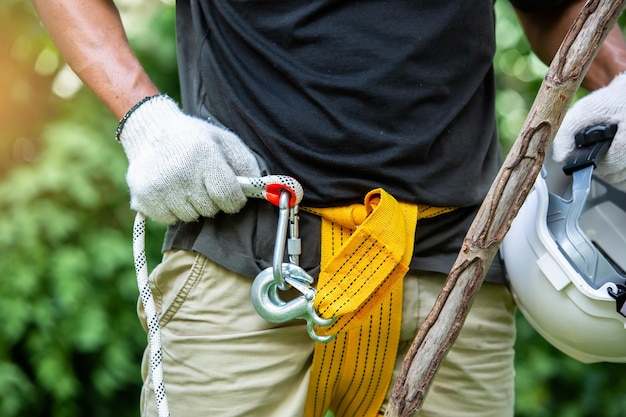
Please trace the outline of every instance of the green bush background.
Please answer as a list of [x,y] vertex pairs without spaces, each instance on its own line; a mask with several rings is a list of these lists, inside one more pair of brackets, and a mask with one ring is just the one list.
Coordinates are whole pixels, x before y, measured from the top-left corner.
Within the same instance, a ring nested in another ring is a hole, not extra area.
[[[70,78],[57,51],[40,24],[29,2],[3,0],[0,8],[0,272],[0,417],[29,416],[76,417],[137,416],[140,382],[139,365],[146,338],[135,316],[137,292],[131,254],[132,219],[124,177],[126,161],[119,144],[112,137],[117,122],[91,94]],[[626,415],[624,365],[606,364],[584,365],[562,355],[545,342],[518,316],[516,416],[523,417],[616,417]],[[496,1],[498,50],[495,60],[498,87],[497,112],[502,143],[507,150],[522,125],[546,68],[532,55],[507,2]],[[162,2],[120,2],[136,52],[159,87],[177,99],[178,87],[175,57],[173,5]],[[159,259],[163,226],[148,223],[148,257],[152,268]]]

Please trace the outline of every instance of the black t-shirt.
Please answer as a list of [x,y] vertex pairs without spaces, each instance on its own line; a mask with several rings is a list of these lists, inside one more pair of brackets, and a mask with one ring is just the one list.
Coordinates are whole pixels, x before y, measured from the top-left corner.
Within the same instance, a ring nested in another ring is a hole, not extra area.
[[[267,165],[268,173],[292,175],[303,184],[305,195],[302,205],[316,207],[337,206],[361,201],[369,190],[382,187],[402,201],[460,208],[457,212],[419,223],[413,267],[447,273],[457,255],[463,237],[502,160],[496,134],[492,59],[495,48],[493,0],[473,1],[338,1],[334,0],[208,1],[177,0],[178,52],[184,111],[202,117],[213,117],[238,134]],[[165,246],[197,250],[236,272],[252,275],[271,263],[276,211],[265,202],[250,202],[241,215],[227,215],[169,228]],[[319,221],[304,214],[303,227],[304,266],[311,271],[318,261]]]

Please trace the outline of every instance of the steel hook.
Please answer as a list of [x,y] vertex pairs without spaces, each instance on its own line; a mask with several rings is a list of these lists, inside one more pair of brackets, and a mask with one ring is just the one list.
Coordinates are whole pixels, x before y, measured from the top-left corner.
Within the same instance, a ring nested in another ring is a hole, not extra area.
[[273,267],[267,268],[259,273],[253,283],[251,294],[252,303],[258,314],[267,321],[275,323],[280,323],[295,319],[304,319],[307,323],[307,331],[312,340],[322,343],[327,343],[333,339],[335,335],[321,336],[316,333],[314,326],[327,326],[333,323],[334,319],[325,319],[319,316],[315,310],[313,302],[315,295],[315,289],[309,285],[314,281],[301,267],[289,263],[283,263],[281,268],[283,279],[302,294],[291,301],[283,301],[278,293],[279,287],[275,281]]

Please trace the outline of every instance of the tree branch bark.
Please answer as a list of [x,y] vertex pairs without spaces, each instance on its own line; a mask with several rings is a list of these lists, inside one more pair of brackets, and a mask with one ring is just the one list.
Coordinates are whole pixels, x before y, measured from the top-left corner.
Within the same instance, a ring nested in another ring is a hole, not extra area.
[[505,235],[532,187],[537,176],[541,169],[547,148],[554,137],[570,104],[602,42],[624,9],[626,0],[589,0],[583,8],[565,38],[549,68],[521,131],[491,187],[465,238],[464,243],[443,289],[430,313],[421,327],[404,360],[402,370],[395,384],[385,417],[408,417],[420,409],[435,374],[441,362],[456,339],[488,268],[494,258]]

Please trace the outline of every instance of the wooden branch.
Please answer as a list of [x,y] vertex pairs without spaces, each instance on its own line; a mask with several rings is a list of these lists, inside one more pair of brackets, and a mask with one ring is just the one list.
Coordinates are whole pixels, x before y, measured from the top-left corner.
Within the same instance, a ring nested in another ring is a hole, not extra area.
[[527,196],[541,168],[547,148],[554,137],[569,106],[600,45],[623,11],[626,0],[589,0],[583,8],[565,38],[545,77],[521,131],[491,187],[465,238],[464,243],[443,289],[430,313],[421,327],[404,360],[401,373],[396,382],[385,417],[407,417],[419,410],[433,378],[441,362],[456,339],[484,277],[505,235]]

